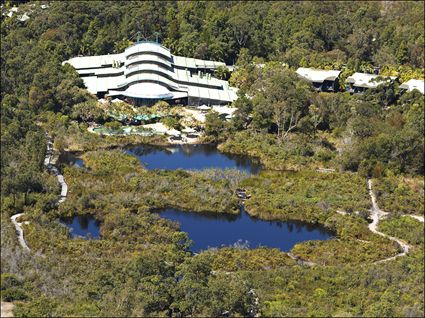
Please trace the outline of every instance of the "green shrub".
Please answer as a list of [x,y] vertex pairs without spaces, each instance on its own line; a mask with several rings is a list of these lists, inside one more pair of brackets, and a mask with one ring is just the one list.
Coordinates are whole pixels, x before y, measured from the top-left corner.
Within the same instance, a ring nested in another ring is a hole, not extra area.
[[19,286],[21,284],[17,278],[16,279],[15,275],[8,273],[5,273],[1,274],[1,290],[3,290],[7,289],[11,287]]
[[22,288],[16,287],[12,287],[4,290],[1,290],[1,296],[2,300],[6,301],[10,301],[25,300],[28,298],[27,294]]

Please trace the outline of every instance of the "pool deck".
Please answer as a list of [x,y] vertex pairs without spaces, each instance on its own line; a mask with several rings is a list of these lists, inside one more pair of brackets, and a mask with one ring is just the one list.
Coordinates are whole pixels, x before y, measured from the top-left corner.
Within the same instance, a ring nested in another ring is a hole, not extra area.
[[[196,138],[188,138],[186,134],[174,129],[170,129],[161,123],[150,124],[142,125],[141,127],[152,130],[153,134],[158,135],[166,135],[171,136],[167,138],[168,144],[197,144],[201,143],[200,137],[202,136],[201,134]],[[143,135],[142,133],[132,132],[116,134],[102,132],[103,135],[112,136],[124,136],[139,135]],[[91,133],[100,134],[93,129],[100,127],[97,125],[91,125],[86,129]],[[172,136],[181,136],[181,139],[173,139]]]

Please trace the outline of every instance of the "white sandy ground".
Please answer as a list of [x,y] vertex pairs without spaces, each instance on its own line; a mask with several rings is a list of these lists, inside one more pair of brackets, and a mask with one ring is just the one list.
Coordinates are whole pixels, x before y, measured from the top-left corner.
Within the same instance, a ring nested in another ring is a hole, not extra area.
[[196,120],[202,123],[205,123],[206,119],[205,117],[206,113],[192,108],[184,108],[185,112],[190,115]]
[[168,138],[168,142],[171,144],[196,144],[200,143],[200,142],[199,138],[192,138],[182,137],[182,139],[180,140],[175,140]]
[[[199,143],[199,138],[188,138],[184,130],[189,128],[187,127],[181,132],[177,130],[166,127],[163,123],[158,122],[156,123],[142,125],[143,128],[150,129],[159,134],[162,134],[170,136],[182,136],[182,138],[178,140],[170,138],[167,139],[170,144],[194,144]],[[205,123],[207,111],[203,111],[199,109],[192,107],[183,107],[179,113],[182,116],[188,121],[192,121],[194,120],[200,123],[201,125]],[[236,108],[229,107],[225,106],[212,106],[211,109],[221,114],[226,114],[231,117],[236,110]],[[93,129],[99,126],[95,124],[91,124],[87,130],[92,133],[95,133]],[[102,134],[107,135],[114,135],[103,132]]]
[[168,138],[168,142],[171,144],[196,144],[199,142],[199,138],[189,138],[183,134],[182,135],[180,131],[174,129],[170,129],[163,124],[161,123],[153,123],[155,124],[151,124],[143,125],[144,128],[148,128],[160,133],[170,136],[181,136],[181,139],[176,139]]
[[10,302],[3,302],[2,300],[1,305],[1,317],[13,317],[13,312],[14,304]]
[[178,130],[167,128],[163,123],[157,122],[157,123],[142,125],[143,128],[151,129],[156,132],[172,136],[177,135],[181,132],[176,131]]

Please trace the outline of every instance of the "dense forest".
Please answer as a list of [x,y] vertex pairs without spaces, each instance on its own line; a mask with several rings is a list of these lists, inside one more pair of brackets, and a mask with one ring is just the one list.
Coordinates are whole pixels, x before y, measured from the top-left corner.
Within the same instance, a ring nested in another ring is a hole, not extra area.
[[[424,138],[424,96],[417,91],[403,93],[398,86],[407,79],[424,79],[424,3],[409,1],[342,1],[338,2],[238,1],[1,1],[1,299],[15,303],[15,316],[307,316],[424,316],[423,223],[403,215],[423,215]],[[143,169],[134,158],[109,147],[133,143],[165,143],[161,138],[103,137],[87,133],[88,121],[107,121],[96,105],[96,97],[89,94],[74,69],[60,63],[74,56],[120,53],[138,38],[154,41],[156,36],[173,54],[222,61],[236,68],[229,76],[230,83],[239,88],[234,119],[226,122],[213,112],[207,115],[204,141],[216,143],[221,151],[257,157],[268,171],[254,177],[232,173],[172,171],[150,171]],[[191,255],[189,237],[172,224],[149,212],[153,208],[173,206],[188,210],[237,213],[237,199],[229,194],[238,186],[246,188],[253,196],[245,205],[252,215],[267,219],[295,219],[323,224],[337,232],[338,240],[300,244],[293,249],[295,253],[320,265],[312,267],[300,265],[279,250],[224,248]],[[294,71],[299,66],[342,70],[342,79],[358,71],[400,76],[392,88],[380,86],[361,95],[315,92],[310,83],[299,78]],[[398,251],[392,242],[368,231],[366,219],[352,215],[345,218],[334,211],[340,209],[367,215],[370,205],[365,183],[366,177],[374,179],[378,203],[390,216],[382,222],[381,231],[399,237],[414,246],[408,255],[390,262],[375,264],[381,258],[395,255]],[[55,151],[72,150],[84,151],[85,171],[70,167],[60,167],[72,191],[67,201],[59,207],[55,204],[59,190],[56,179],[43,168],[47,140],[46,132],[53,138]],[[102,221],[102,240],[71,240],[56,221],[58,216],[90,213]],[[26,215],[25,237],[35,253],[27,253],[20,248],[10,216],[23,211]],[[319,176],[314,170],[321,167],[333,169],[334,173]],[[24,12],[30,17],[25,22],[18,19]],[[18,12],[8,15],[12,6],[18,6]],[[295,175],[280,170],[293,170]]]

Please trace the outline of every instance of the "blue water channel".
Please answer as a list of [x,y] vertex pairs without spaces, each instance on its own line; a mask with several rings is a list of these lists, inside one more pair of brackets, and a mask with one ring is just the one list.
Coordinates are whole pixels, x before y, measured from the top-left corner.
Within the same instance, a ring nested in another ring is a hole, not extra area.
[[100,237],[100,222],[92,216],[88,215],[77,215],[79,216],[67,217],[63,217],[59,219],[61,223],[68,227],[71,238],[97,239],[101,238]]
[[129,154],[136,156],[147,169],[166,169],[170,170],[181,169],[195,169],[218,168],[220,169],[233,168],[255,174],[261,170],[261,166],[259,162],[247,156],[232,155],[219,152],[215,145],[196,145],[191,144],[187,145],[173,145],[165,147],[146,145],[137,146],[129,148],[125,151]]
[[283,251],[289,251],[298,243],[310,240],[326,240],[331,239],[334,235],[331,231],[319,225],[298,221],[268,221],[255,218],[248,215],[242,207],[238,215],[227,214],[187,212],[169,208],[157,211],[161,217],[180,223],[180,230],[187,233],[189,237],[193,242],[192,251],[197,252],[211,248],[227,246],[234,246],[256,248],[261,246],[271,248],[277,248]]

